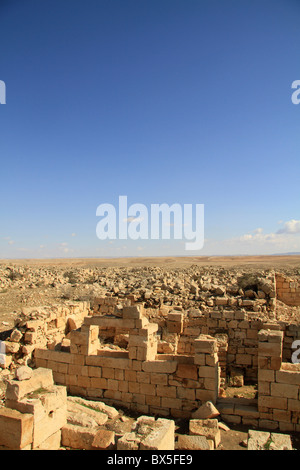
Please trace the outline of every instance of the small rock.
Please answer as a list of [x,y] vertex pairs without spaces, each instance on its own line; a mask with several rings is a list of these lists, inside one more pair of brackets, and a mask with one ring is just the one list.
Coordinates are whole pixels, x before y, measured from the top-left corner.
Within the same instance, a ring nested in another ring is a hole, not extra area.
[[15,370],[15,378],[20,381],[27,380],[31,378],[33,372],[31,368],[27,366],[22,366]]
[[111,431],[103,429],[100,429],[96,434],[92,443],[92,448],[101,450],[108,449],[112,449],[115,443],[115,433]]
[[23,335],[18,329],[17,329],[13,330],[13,331],[10,336],[10,340],[14,342],[19,342],[21,339]]
[[183,435],[179,435],[177,444],[176,448],[179,450],[211,450],[209,443],[205,436],[199,436]]
[[228,431],[231,429],[224,423],[220,422],[218,424],[219,429],[221,429],[227,432]]

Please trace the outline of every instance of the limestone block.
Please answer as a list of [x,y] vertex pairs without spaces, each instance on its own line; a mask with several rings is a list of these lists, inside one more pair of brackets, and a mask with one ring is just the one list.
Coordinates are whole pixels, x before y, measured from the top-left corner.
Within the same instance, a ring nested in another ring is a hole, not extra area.
[[39,368],[34,370],[30,379],[22,381],[15,380],[15,379],[8,381],[7,385],[6,394],[6,399],[17,400],[22,399],[25,395],[41,388],[46,389],[53,385],[53,381],[52,370],[43,368]]
[[193,364],[178,364],[176,375],[181,378],[187,378],[191,379],[196,380],[198,379],[198,375],[197,366]]
[[283,332],[275,330],[265,329],[258,331],[258,340],[261,342],[270,342],[281,343],[283,339]]
[[162,418],[158,418],[154,424],[151,424],[151,430],[146,436],[142,436],[140,446],[140,450],[175,450],[175,421]]
[[276,357],[281,356],[282,352],[282,343],[268,342],[259,342],[258,347],[258,354],[264,356],[269,356]]
[[272,433],[259,431],[249,430],[248,433],[248,442],[247,449],[250,450],[292,450],[291,440],[290,436],[278,433]]
[[107,414],[103,413],[103,412],[92,409],[85,405],[75,402],[77,401],[68,400],[67,408],[68,412],[68,422],[75,424],[94,427],[103,425],[107,422],[108,418]]
[[284,397],[298,400],[299,389],[299,386],[297,385],[288,384],[280,383],[271,383],[271,395],[275,397]]
[[213,337],[206,335],[200,335],[199,338],[195,339],[194,343],[195,353],[204,353],[213,354],[217,352],[217,342]]
[[211,450],[209,443],[205,436],[187,435],[179,435],[176,447],[176,449],[181,450]]
[[165,360],[167,361],[162,361],[156,360],[158,361],[150,361],[144,362],[142,366],[142,370],[145,372],[164,373],[172,373],[176,372],[177,366],[177,361],[173,361]]
[[38,447],[35,448],[38,450],[56,450],[60,449],[61,445],[61,430],[58,430],[53,434],[45,439]]
[[5,446],[10,449],[15,450],[21,449],[27,446],[32,443],[33,437],[33,427],[34,421],[32,415],[25,413],[20,413],[19,411],[3,407],[0,410],[0,445]]
[[124,306],[123,309],[123,319],[141,319],[143,316],[143,307],[139,305],[134,305],[136,306]]
[[189,423],[189,434],[192,435],[204,436],[208,439],[214,440],[215,449],[219,446],[221,438],[220,431],[218,424],[218,419],[191,419]]
[[15,354],[19,351],[20,347],[20,343],[19,342],[7,341],[3,341],[1,347],[5,347],[5,353],[8,354]]
[[61,433],[61,443],[63,447],[72,448],[72,449],[91,450],[93,446],[93,442],[95,437],[97,433],[97,428],[92,428],[90,429],[75,425],[70,424],[66,424],[66,425],[62,427]]
[[115,443],[115,432],[108,430],[104,429],[100,429],[96,433],[92,442],[92,449],[95,450],[109,450],[113,448]]
[[129,432],[131,433],[126,433],[118,440],[117,445],[117,450],[139,450],[139,446],[140,440],[134,432]]

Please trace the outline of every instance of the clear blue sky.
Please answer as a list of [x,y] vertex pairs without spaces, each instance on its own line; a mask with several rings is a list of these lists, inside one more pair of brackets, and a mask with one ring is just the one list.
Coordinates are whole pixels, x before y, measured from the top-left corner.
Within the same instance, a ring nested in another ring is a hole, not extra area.
[[[254,254],[300,251],[300,106],[291,103],[292,81],[300,79],[300,0],[25,0],[0,0],[0,79],[6,83],[6,105],[0,105],[0,157],[1,161],[0,204],[0,258],[161,255]],[[129,204],[142,203],[149,207],[153,203],[205,204],[205,243],[202,251],[186,253],[182,242],[141,240],[101,241],[96,237],[97,205],[104,203],[118,204],[118,195],[127,195]]]

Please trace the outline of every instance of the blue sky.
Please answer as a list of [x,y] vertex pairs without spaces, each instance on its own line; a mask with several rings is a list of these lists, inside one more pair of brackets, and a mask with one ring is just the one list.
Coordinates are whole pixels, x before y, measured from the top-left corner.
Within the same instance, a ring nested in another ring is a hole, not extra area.
[[[0,236],[0,258],[182,255],[263,254],[300,251],[300,106],[292,103],[292,82],[300,79],[300,2],[295,0],[62,0],[0,0],[0,79],[6,84],[6,105],[0,105],[0,157],[1,161]],[[188,253],[184,248],[184,240],[99,240],[96,235],[96,208],[103,203],[113,204],[117,211],[119,195],[127,195],[129,204],[201,204],[205,207],[205,242],[202,250]]]

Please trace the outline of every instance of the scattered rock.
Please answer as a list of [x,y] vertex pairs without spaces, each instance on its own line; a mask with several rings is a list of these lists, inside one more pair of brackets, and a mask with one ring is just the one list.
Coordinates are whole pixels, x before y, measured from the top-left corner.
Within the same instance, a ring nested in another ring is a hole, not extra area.
[[290,436],[288,435],[277,433],[272,433],[261,431],[249,430],[248,433],[247,449],[250,450],[293,450]]

